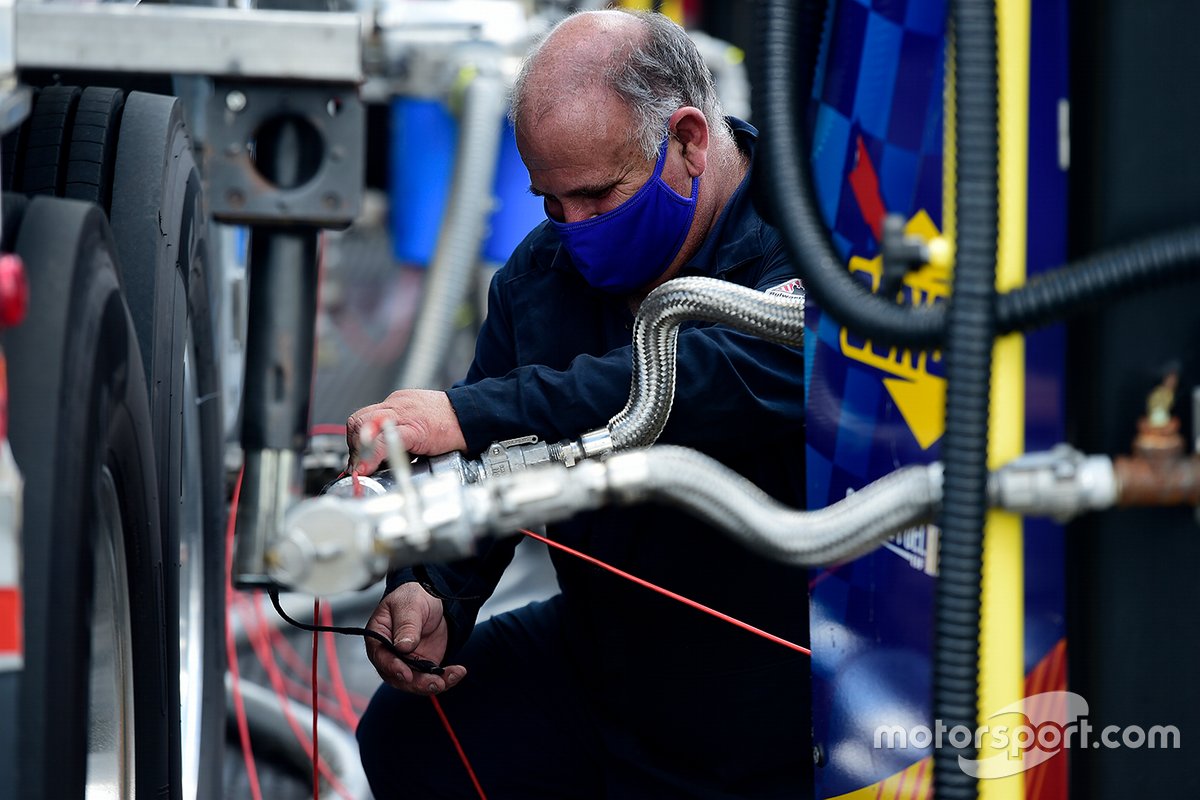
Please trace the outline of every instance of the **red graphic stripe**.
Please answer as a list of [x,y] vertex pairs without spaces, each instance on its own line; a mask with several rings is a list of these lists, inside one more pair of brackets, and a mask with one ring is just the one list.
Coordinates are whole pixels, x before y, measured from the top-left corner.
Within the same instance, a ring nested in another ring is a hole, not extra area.
[[856,165],[847,176],[863,218],[871,229],[877,241],[881,241],[883,222],[886,211],[881,194],[878,177],[862,138],[861,134],[857,139]]

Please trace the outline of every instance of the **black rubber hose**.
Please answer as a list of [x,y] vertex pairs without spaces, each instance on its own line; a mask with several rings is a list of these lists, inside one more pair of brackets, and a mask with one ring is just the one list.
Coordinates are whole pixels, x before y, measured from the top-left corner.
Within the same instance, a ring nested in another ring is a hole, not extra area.
[[[871,293],[851,275],[835,252],[826,226],[818,213],[803,137],[803,117],[797,114],[796,97],[809,97],[816,63],[821,15],[812,10],[812,1],[762,0],[759,18],[757,67],[752,89],[755,118],[762,127],[761,158],[756,160],[755,191],[765,203],[764,214],[780,231],[791,259],[798,265],[810,299],[843,326],[884,346],[940,347],[945,339],[946,309],[942,304],[918,309],[904,308]],[[1088,304],[1111,299],[1170,280],[1193,275],[1200,260],[1200,229],[1188,229],[1147,239],[1055,269],[1031,280],[1029,284],[999,296],[996,312],[999,333],[1028,330],[1085,309]]]
[[[752,111],[759,114],[769,110],[768,106],[779,101],[778,92],[797,92],[803,97],[811,96],[825,24],[825,15],[830,3],[826,0],[798,0],[789,8],[790,20],[796,36],[789,45],[794,56],[785,84],[776,83],[779,75],[769,76],[764,68],[787,57],[774,51],[769,58],[766,51],[781,44],[770,40],[770,26],[761,24],[756,28],[753,47],[748,56]],[[783,227],[771,195],[772,185],[775,181],[774,158],[783,157],[785,161],[802,157],[811,151],[810,120],[794,116],[790,123],[796,130],[787,132],[793,137],[792,145],[779,148],[780,153],[770,153],[763,142],[767,137],[765,130],[760,131],[760,144],[752,161],[751,194],[756,210],[768,223],[777,228]],[[768,10],[761,7],[758,19],[765,20]],[[792,114],[801,113],[793,106]]]
[[[986,507],[988,412],[992,344],[995,334],[1036,327],[1096,302],[1173,278],[1193,275],[1200,258],[1200,229],[1191,229],[1148,239],[1047,272],[1026,286],[998,297],[994,290],[997,216],[997,105],[995,15],[991,3],[974,0],[957,0],[952,13],[959,55],[957,104],[959,241],[952,299],[948,304],[919,309],[904,309],[870,293],[847,272],[819,215],[795,103],[797,96],[808,97],[816,58],[815,38],[797,22],[802,12],[786,0],[762,0],[759,18],[760,69],[753,86],[755,119],[763,127],[762,152],[768,163],[761,186],[791,259],[797,264],[810,297],[840,324],[881,344],[933,348],[947,342],[947,419],[943,448],[946,476],[935,627],[934,716],[950,729],[959,724],[973,731],[977,717],[982,544]],[[958,757],[975,758],[975,750],[946,745],[934,754],[936,800],[976,797],[976,784],[959,766]]]
[[1000,333],[1024,331],[1057,321],[1070,314],[1087,310],[1095,303],[1120,296],[1129,291],[1142,291],[1170,280],[1197,276],[1200,263],[1200,226],[1151,237],[1065,265],[1031,279],[1027,285],[999,296],[997,302],[997,326]]
[[[945,475],[938,579],[935,596],[933,716],[951,729],[959,725],[973,731],[977,721],[983,530],[985,524],[990,377],[995,327],[995,288],[998,212],[998,119],[996,22],[994,0],[954,0],[950,17],[956,41],[956,136],[958,140],[956,194],[958,228],[957,255],[951,298],[948,304],[945,353],[947,377],[946,427],[942,447]],[[973,759],[978,755],[972,746],[958,747],[945,740],[934,752],[934,793],[937,800],[976,798],[976,781],[960,768],[959,757]]]
[[[771,178],[764,187],[789,256],[798,268],[808,293],[821,309],[858,335],[891,345],[928,348],[940,345],[945,325],[945,311],[935,307],[907,308],[873,294],[850,274],[834,248],[827,229],[818,212],[807,157],[801,145],[802,117],[796,113],[796,96],[807,96],[817,52],[810,46],[796,47],[814,40],[798,27],[799,12],[792,0],[762,0],[759,18],[761,71],[751,90],[756,120],[763,126],[762,150],[770,165]],[[808,82],[797,85],[796,75],[809,76]]]

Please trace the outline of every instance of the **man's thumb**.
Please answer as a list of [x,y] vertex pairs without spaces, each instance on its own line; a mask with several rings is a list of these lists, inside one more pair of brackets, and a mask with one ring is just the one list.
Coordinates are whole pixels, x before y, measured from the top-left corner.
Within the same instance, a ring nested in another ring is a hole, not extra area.
[[401,623],[393,632],[393,643],[400,651],[407,654],[415,649],[419,641],[419,635],[420,629],[415,621],[409,620]]

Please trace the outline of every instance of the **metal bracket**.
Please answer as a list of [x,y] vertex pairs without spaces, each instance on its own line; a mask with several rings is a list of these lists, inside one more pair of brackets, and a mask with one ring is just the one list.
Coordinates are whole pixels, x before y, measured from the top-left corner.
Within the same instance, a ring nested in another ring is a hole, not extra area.
[[[206,163],[209,171],[209,194],[213,216],[221,221],[242,224],[284,223],[325,227],[347,226],[359,212],[364,183],[364,150],[365,114],[355,85],[306,86],[217,82],[208,105],[208,135]],[[309,167],[296,175],[296,186],[278,186],[261,173],[255,163],[260,137],[273,123],[293,121],[305,140],[297,145],[310,151]]]

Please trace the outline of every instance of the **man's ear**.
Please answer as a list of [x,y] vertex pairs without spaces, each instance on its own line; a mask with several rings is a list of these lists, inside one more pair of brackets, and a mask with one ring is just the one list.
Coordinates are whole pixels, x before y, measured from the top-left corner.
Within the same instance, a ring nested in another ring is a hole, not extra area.
[[678,109],[672,114],[668,122],[669,128],[680,145],[682,154],[687,164],[689,176],[694,178],[703,174],[707,165],[707,157],[710,141],[708,124],[702,112],[694,107],[686,106]]

